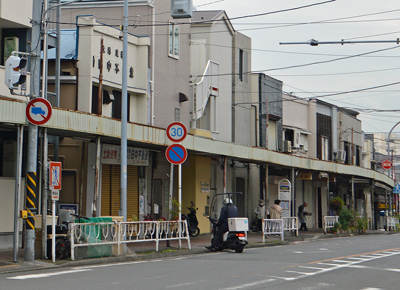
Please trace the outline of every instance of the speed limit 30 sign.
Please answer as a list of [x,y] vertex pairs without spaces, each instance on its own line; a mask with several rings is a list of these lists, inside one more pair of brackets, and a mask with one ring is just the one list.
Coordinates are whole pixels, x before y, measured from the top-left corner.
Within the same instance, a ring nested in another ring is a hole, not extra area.
[[187,130],[184,124],[180,122],[171,122],[167,128],[166,132],[168,139],[172,141],[173,142],[180,142],[184,140],[187,135]]

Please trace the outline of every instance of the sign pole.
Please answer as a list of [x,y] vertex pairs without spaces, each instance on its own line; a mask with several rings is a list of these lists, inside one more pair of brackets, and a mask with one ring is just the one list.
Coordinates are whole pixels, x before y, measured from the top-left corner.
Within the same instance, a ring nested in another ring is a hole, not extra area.
[[178,166],[178,190],[179,208],[179,221],[181,221],[182,217],[181,213],[182,211],[182,166],[180,163]]
[[55,220],[56,220],[55,216],[56,206],[56,202],[54,198],[52,198],[52,261],[55,262],[56,260],[55,250],[56,246],[56,237]]

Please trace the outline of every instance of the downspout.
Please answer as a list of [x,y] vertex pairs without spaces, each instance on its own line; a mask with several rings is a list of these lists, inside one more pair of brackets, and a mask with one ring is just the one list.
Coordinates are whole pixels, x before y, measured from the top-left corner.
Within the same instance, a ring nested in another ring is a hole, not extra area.
[[78,93],[79,89],[78,91],[79,85],[79,69],[77,65],[77,62],[75,61],[73,61],[73,65],[76,71],[76,79],[75,96],[75,110],[78,110]]
[[[151,126],[154,126],[154,117],[155,119],[154,112],[154,98],[155,100],[154,93],[154,87],[155,67],[155,29],[156,25],[152,25],[152,50],[151,55],[152,53],[151,70],[151,82],[150,91],[151,97],[150,95],[151,101]],[[155,24],[155,6],[153,5],[154,1],[148,5],[151,7],[153,11],[152,15],[153,19],[152,18],[152,23]]]
[[254,108],[255,114],[255,118],[254,122],[255,126],[255,142],[254,146],[258,146],[258,136],[257,131],[258,133],[257,128],[257,106],[255,105],[250,105]]
[[223,170],[223,192],[226,193],[226,171],[227,159],[225,155],[224,157],[224,159],[223,163],[224,161],[223,167],[224,165]]

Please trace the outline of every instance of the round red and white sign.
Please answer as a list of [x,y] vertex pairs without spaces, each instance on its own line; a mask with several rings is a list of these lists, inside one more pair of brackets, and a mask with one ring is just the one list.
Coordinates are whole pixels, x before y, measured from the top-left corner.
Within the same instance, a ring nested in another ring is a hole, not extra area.
[[167,149],[165,155],[166,153],[166,157],[169,162],[175,165],[177,165],[181,164],[186,161],[188,154],[186,149],[180,144],[171,144]]
[[385,169],[390,169],[392,166],[392,162],[389,160],[383,160],[381,164],[382,168]]
[[46,99],[40,98],[35,98],[29,102],[26,108],[26,116],[29,121],[30,122],[35,125],[42,125],[46,123],[50,118],[52,114],[52,109],[51,105]]
[[167,136],[171,141],[176,142],[180,142],[185,139],[185,138],[187,135],[187,130],[184,124],[180,122],[171,122],[167,128],[166,132]]

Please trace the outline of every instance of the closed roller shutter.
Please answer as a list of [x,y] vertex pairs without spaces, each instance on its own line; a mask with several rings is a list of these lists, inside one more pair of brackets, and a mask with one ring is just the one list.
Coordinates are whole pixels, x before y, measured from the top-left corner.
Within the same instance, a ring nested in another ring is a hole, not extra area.
[[120,165],[112,165],[112,169],[111,176],[112,177],[111,184],[111,203],[112,201],[111,208],[111,216],[119,216],[120,204],[120,186],[121,188],[120,179]]
[[138,175],[138,167],[134,166],[128,166],[127,187],[127,218],[132,218],[133,214],[134,215],[139,218],[139,196]]
[[109,216],[111,212],[111,165],[105,164],[103,166],[102,164],[102,169],[101,190],[101,215],[105,216]]
[[[101,216],[118,216],[120,208],[120,165],[115,165],[103,164],[102,167],[102,177],[101,200]],[[138,167],[134,166],[128,166],[127,185],[127,218],[131,218],[134,214],[137,218],[139,215],[139,197],[138,174]]]

